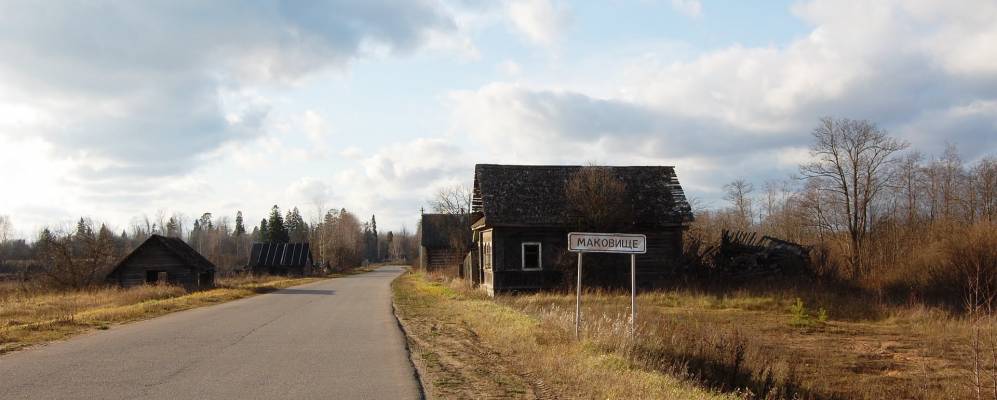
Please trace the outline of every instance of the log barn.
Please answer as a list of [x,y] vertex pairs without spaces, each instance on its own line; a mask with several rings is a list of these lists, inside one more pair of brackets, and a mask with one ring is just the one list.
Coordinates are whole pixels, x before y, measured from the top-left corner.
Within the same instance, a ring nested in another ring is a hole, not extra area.
[[419,228],[420,236],[420,267],[427,271],[440,271],[451,277],[464,277],[463,263],[472,245],[469,218],[468,214],[422,214]]
[[108,281],[123,287],[162,283],[179,285],[193,290],[213,287],[216,268],[213,264],[181,239],[153,234],[119,263],[107,277]]
[[[497,292],[549,289],[561,284],[563,265],[573,265],[576,255],[567,252],[567,233],[577,229],[577,216],[572,214],[567,205],[566,186],[572,177],[584,166],[541,166],[480,164],[475,166],[472,203],[473,272],[472,281],[479,281],[482,288],[492,295]],[[646,284],[671,273],[677,268],[682,249],[682,235],[694,218],[673,166],[623,166],[618,167],[603,167],[625,187],[622,204],[628,208],[633,221],[626,233],[641,233],[647,236],[647,253],[637,256],[638,280]],[[619,257],[620,268],[612,270],[614,274],[629,275],[629,257],[606,255]]]
[[250,254],[248,269],[255,274],[286,275],[308,275],[312,273],[313,267],[313,260],[309,243],[258,242],[253,244]]

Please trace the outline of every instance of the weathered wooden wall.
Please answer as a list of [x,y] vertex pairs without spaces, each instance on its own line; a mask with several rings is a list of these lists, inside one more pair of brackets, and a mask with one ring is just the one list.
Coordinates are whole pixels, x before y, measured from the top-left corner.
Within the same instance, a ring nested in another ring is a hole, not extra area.
[[167,283],[191,287],[198,286],[199,278],[188,265],[175,255],[164,248],[159,246],[142,246],[117,270],[117,274],[114,278],[122,287],[130,287],[146,284],[147,271],[161,271],[167,273]]
[[[567,252],[567,230],[554,228],[527,228],[495,227],[492,232],[494,270],[489,282],[495,291],[544,289],[554,287],[561,283],[561,270],[572,267],[576,263],[577,254]],[[673,273],[678,265],[682,249],[682,232],[679,227],[669,231],[641,232],[647,236],[647,253],[637,256],[638,281],[644,280],[643,286]],[[524,242],[541,242],[542,271],[523,271],[522,266],[522,246]],[[602,261],[616,264],[618,259],[620,280],[623,283],[629,275],[630,256],[626,255],[606,254],[589,254],[584,257],[597,257]]]

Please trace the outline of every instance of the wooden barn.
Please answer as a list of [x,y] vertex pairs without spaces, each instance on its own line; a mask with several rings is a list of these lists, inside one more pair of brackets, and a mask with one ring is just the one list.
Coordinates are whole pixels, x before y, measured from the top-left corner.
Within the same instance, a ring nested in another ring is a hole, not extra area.
[[248,267],[253,274],[290,275],[310,275],[313,270],[313,259],[310,249],[309,243],[256,242],[252,245]]
[[471,238],[470,221],[468,215],[442,214],[422,214],[420,225],[420,266],[426,271],[443,271],[447,276],[460,277],[464,275],[463,263],[472,245]]
[[152,235],[117,265],[107,277],[108,282],[114,283],[124,287],[130,287],[145,284],[167,283],[184,286],[189,289],[200,289],[213,287],[216,268],[212,263],[182,240],[178,238]]
[[[471,274],[479,274],[482,287],[492,295],[496,292],[546,289],[561,285],[563,265],[573,265],[576,255],[567,252],[567,233],[577,229],[578,217],[569,210],[566,189],[568,182],[583,166],[536,166],[480,164],[475,167],[472,202],[474,253],[476,270]],[[682,236],[694,217],[672,166],[625,166],[621,167],[602,167],[624,187],[622,205],[627,207],[632,220],[626,233],[641,233],[646,235],[648,252],[637,257],[638,281],[651,282],[674,271],[682,249]],[[629,275],[629,268],[619,267],[618,274]],[[628,265],[628,260],[621,258],[619,264]],[[555,268],[560,263],[562,269]]]

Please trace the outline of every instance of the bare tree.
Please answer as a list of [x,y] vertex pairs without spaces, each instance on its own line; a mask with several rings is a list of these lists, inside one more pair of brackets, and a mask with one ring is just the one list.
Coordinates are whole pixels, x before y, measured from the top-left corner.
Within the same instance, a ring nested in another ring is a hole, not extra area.
[[10,217],[6,215],[0,215],[0,244],[6,243],[10,240],[12,235],[13,227]]
[[439,188],[436,197],[431,200],[430,204],[433,210],[437,213],[455,215],[461,215],[469,213],[471,209],[471,198],[472,196],[471,189],[466,186],[459,184]]
[[441,188],[437,193],[437,197],[430,202],[434,212],[450,215],[457,220],[455,224],[446,224],[437,228],[442,230],[451,248],[459,255],[467,254],[471,245],[470,226],[472,222],[470,215],[472,196],[472,190],[466,186],[458,184]]
[[93,221],[86,219],[81,219],[77,225],[77,230],[73,233],[52,232],[48,229],[43,230],[38,241],[38,254],[45,264],[44,275],[52,286],[64,288],[82,288],[96,284],[101,281],[109,270],[115,260],[113,234],[106,226],[102,225],[95,230]]
[[815,142],[811,148],[812,162],[801,166],[801,174],[806,179],[818,179],[827,186],[821,189],[831,194],[835,205],[843,214],[850,241],[850,262],[854,274],[860,274],[862,267],[861,252],[869,221],[870,206],[889,181],[890,166],[895,162],[894,154],[907,147],[907,143],[889,137],[885,132],[869,121],[859,120],[823,118],[813,132]]
[[920,184],[922,176],[921,165],[924,158],[920,152],[914,151],[903,156],[900,160],[897,166],[896,181],[897,179],[896,187],[899,193],[903,198],[907,225],[913,224],[918,215]]
[[732,206],[738,217],[737,226],[740,229],[747,229],[752,225],[753,219],[753,208],[750,196],[754,189],[753,185],[743,179],[738,179],[727,184],[723,187],[725,191],[725,198]]
[[607,167],[595,166],[588,166],[582,168],[570,177],[565,187],[565,192],[569,213],[576,218],[579,228],[605,230],[624,230],[632,226],[634,222],[632,205],[627,201],[625,184]]

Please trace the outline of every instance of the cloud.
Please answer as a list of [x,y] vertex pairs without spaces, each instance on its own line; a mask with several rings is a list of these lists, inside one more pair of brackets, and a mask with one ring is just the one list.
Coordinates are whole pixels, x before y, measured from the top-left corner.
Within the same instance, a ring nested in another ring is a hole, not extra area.
[[997,47],[984,44],[994,34],[997,6],[965,7],[929,2],[868,2],[812,1],[793,8],[795,13],[813,25],[810,32],[781,46],[750,47],[736,45],[704,52],[686,61],[662,60],[642,54],[591,80],[615,85],[615,89],[592,94],[576,83],[524,86],[505,83],[490,83],[477,89],[452,93],[454,132],[467,132],[493,158],[504,162],[581,163],[594,159],[629,164],[650,162],[680,165],[680,161],[699,163],[692,178],[692,187],[714,187],[737,175],[756,177],[786,176],[805,155],[811,129],[819,118],[827,115],[871,120],[927,151],[935,151],[947,139],[959,142],[969,159],[997,151],[993,133],[997,124],[997,69],[993,68]]
[[[271,109],[264,99],[242,98],[249,88],[293,85],[322,70],[345,67],[350,60],[370,54],[411,52],[427,43],[431,35],[454,30],[454,23],[434,2],[418,1],[400,3],[340,1],[300,2],[171,2],[154,5],[114,2],[67,2],[56,5],[17,1],[5,4],[0,20],[0,85],[6,89],[0,96],[0,119],[21,118],[23,130],[0,130],[0,136],[9,137],[30,132],[53,144],[64,157],[101,160],[114,168],[100,171],[102,175],[118,173],[129,175],[170,176],[188,172],[200,159],[227,143],[258,137]],[[4,111],[17,106],[28,119]]]
[[672,0],[671,3],[672,7],[677,11],[687,16],[692,17],[700,17],[702,14],[702,6],[700,0]]
[[516,29],[527,37],[532,42],[543,45],[550,45],[556,42],[568,25],[570,15],[566,6],[554,0],[517,0],[508,4],[507,11],[511,22]]

